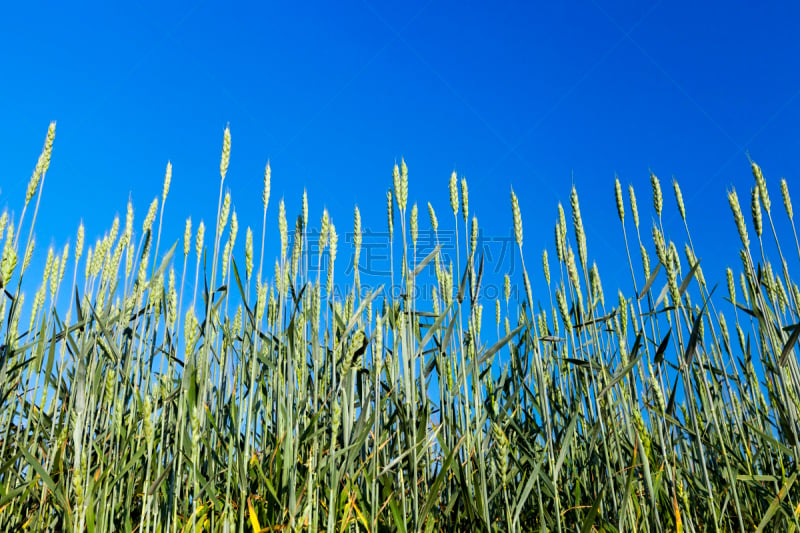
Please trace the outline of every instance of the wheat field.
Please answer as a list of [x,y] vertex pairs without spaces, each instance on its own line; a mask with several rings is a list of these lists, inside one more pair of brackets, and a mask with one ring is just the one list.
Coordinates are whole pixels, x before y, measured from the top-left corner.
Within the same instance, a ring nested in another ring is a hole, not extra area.
[[[704,278],[678,182],[666,207],[659,179],[651,173],[652,227],[641,227],[634,189],[608,181],[608,216],[619,218],[631,283],[606,301],[599,270],[590,255],[575,187],[570,196],[571,222],[559,203],[553,234],[535,235],[536,244],[549,243],[543,255],[523,238],[523,215],[512,190],[506,216],[522,261],[521,271],[505,278],[498,299],[484,297],[484,259],[477,244],[478,220],[470,218],[467,179],[443,177],[441,188],[453,211],[437,215],[455,229],[457,252],[448,258],[439,245],[418,255],[419,231],[430,229],[438,242],[438,217],[429,202],[427,221],[409,201],[406,163],[394,166],[386,199],[391,272],[377,287],[361,291],[362,218],[358,209],[337,230],[353,236],[349,249],[341,245],[334,220],[326,211],[310,222],[305,191],[301,213],[291,220],[281,199],[277,208],[279,235],[266,235],[267,216],[274,217],[268,163],[264,173],[261,228],[247,226],[243,244],[225,180],[230,156],[230,130],[223,133],[217,217],[212,228],[187,218],[184,234],[162,235],[162,219],[173,173],[167,164],[162,193],[137,223],[131,203],[95,243],[85,243],[84,225],[62,249],[50,249],[45,265],[31,265],[37,216],[55,136],[55,122],[49,128],[20,211],[8,206],[0,218],[2,297],[0,304],[0,530],[7,531],[581,531],[798,531],[800,510],[797,459],[800,455],[800,374],[795,345],[800,332],[800,293],[785,258],[800,254],[787,182],[780,180],[781,205],[772,210],[769,184],[754,161],[748,221],[735,191],[728,191],[732,219],[706,221],[741,236],[740,263]],[[676,208],[685,230],[668,236],[661,215]],[[788,217],[793,234],[778,235],[772,217]],[[424,275],[435,280],[431,295],[415,296]],[[266,244],[280,242],[280,256],[264,257]],[[26,299],[21,289],[23,277],[39,289]]]

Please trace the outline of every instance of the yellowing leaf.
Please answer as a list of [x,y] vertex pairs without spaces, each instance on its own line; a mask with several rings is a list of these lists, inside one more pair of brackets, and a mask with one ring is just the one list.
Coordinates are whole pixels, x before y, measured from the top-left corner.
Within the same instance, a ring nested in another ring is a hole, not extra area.
[[257,515],[252,505],[251,499],[248,497],[247,503],[248,503],[249,516],[252,528],[255,533],[261,532],[261,527],[258,520]]

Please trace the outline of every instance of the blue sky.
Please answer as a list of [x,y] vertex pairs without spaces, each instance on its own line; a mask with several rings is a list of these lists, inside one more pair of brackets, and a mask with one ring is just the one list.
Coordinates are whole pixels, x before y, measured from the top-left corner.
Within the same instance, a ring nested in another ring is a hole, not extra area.
[[290,222],[298,211],[304,186],[309,190],[310,219],[316,224],[325,205],[341,232],[351,229],[353,204],[360,205],[364,227],[385,231],[385,191],[391,184],[391,166],[403,156],[409,165],[410,202],[420,202],[422,227],[428,228],[426,202],[432,201],[443,227],[450,226],[447,183],[454,168],[470,182],[470,209],[488,236],[507,236],[511,226],[509,194],[512,184],[520,199],[524,222],[526,262],[540,280],[540,252],[546,247],[553,254],[553,228],[558,200],[568,206],[571,183],[578,187],[591,257],[598,262],[607,294],[618,285],[629,290],[629,274],[613,197],[613,175],[636,187],[646,239],[652,215],[648,175],[650,168],[663,180],[668,232],[682,251],[684,239],[669,184],[674,175],[682,185],[692,236],[709,282],[723,281],[725,264],[738,265],[738,238],[724,191],[734,185],[746,204],[752,182],[746,152],[760,163],[770,184],[778,229],[789,238],[777,187],[781,176],[800,199],[800,78],[797,4],[597,2],[508,3],[383,2],[281,3],[152,2],[96,3],[19,2],[7,5],[0,21],[0,144],[3,148],[0,202],[18,213],[50,119],[58,121],[58,132],[37,226],[37,260],[43,261],[49,243],[60,248],[84,219],[89,244],[107,228],[131,195],[137,209],[137,230],[151,200],[160,194],[166,161],[171,160],[175,171],[165,213],[164,240],[181,238],[185,218],[213,220],[216,210],[222,130],[230,122],[233,140],[228,180],[241,225],[238,254],[243,256],[244,228],[250,224],[260,236],[263,167],[270,158],[273,174],[268,233],[274,256],[277,240],[277,200],[285,196]]

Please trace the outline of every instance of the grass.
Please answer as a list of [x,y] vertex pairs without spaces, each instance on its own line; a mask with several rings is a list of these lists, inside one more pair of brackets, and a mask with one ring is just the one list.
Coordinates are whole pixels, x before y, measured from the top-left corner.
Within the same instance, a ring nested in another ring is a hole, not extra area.
[[[230,152],[230,132],[224,132],[217,219],[206,239],[204,224],[187,221],[182,245],[161,250],[161,223],[172,174],[168,165],[162,196],[152,204],[139,231],[129,204],[126,217],[85,250],[82,225],[74,245],[49,253],[39,290],[26,303],[20,290],[35,245],[34,228],[56,132],[52,123],[19,215],[2,214],[0,396],[0,529],[68,531],[529,531],[795,531],[799,529],[800,373],[796,353],[800,292],[790,276],[784,254],[800,253],[796,235],[777,237],[766,181],[755,162],[749,225],[734,191],[729,192],[734,224],[742,240],[741,264],[725,273],[727,288],[707,285],[693,245],[679,185],[672,185],[685,234],[668,236],[662,226],[663,197],[659,180],[651,175],[654,227],[640,228],[635,193],[614,182],[614,199],[626,245],[632,290],[606,300],[597,266],[591,262],[576,190],[570,195],[572,229],[560,204],[553,248],[541,258],[547,293],[532,295],[529,248],[523,248],[523,218],[514,191],[508,216],[523,261],[519,302],[513,300],[509,276],[502,299],[482,302],[483,260],[476,245],[478,220],[469,216],[467,181],[452,174],[448,191],[460,252],[446,265],[440,246],[424,258],[417,255],[418,208],[409,205],[406,164],[395,166],[387,202],[392,271],[378,290],[360,291],[361,214],[355,209],[352,282],[344,296],[333,290],[343,268],[336,227],[327,211],[322,215],[318,243],[310,243],[307,199],[292,227],[281,200],[278,210],[281,249],[270,284],[263,253],[271,174],[265,168],[261,249],[254,249],[252,228],[246,228],[244,254],[234,253],[239,223],[224,187]],[[434,270],[437,288],[431,298],[409,298],[420,278]],[[788,185],[781,181],[781,195],[794,232]],[[495,325],[487,327],[483,308],[494,309]],[[398,283],[407,290],[397,298],[386,288]],[[431,228],[437,232],[439,221],[428,203]],[[774,266],[766,256],[765,246],[778,254]],[[672,238],[686,242],[682,259]],[[321,253],[309,259],[309,249],[317,244]]]

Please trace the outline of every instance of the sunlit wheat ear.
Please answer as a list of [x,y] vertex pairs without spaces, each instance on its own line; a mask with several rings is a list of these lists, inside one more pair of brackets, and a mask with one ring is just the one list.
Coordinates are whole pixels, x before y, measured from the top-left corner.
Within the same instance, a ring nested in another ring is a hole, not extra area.
[[[294,274],[298,273],[299,265],[299,260],[301,255],[303,243],[303,222],[302,215],[298,215],[296,221],[292,253],[291,273]],[[360,248],[360,241],[359,246]]]
[[685,223],[686,221],[685,206],[681,190],[677,180],[673,178],[672,184],[680,216]]
[[281,246],[281,260],[285,260],[286,256],[287,247],[288,239],[288,227],[286,218],[285,205],[282,198],[279,204],[279,227]]
[[389,234],[389,239],[391,240],[393,236],[394,212],[393,194],[391,190],[388,190],[386,194],[387,204],[387,226]]
[[331,222],[329,225],[329,262],[327,276],[327,282],[326,291],[329,296],[332,294],[333,289],[334,265],[337,252],[338,237],[335,229],[335,225]]
[[663,200],[660,183],[658,179],[655,174],[651,172],[650,174],[650,178],[653,196],[653,205],[655,210],[658,217],[661,217],[663,204]]
[[461,183],[461,202],[462,214],[465,224],[467,223],[468,219],[468,191],[466,178],[462,176]]
[[783,201],[787,215],[793,221],[793,211],[787,183],[785,178],[782,178],[780,183]]
[[328,237],[329,215],[327,209],[323,209],[323,214],[321,220],[319,240],[319,251],[320,257],[328,243]]
[[736,293],[733,272],[731,268],[727,266],[726,271],[726,277],[727,285],[729,296],[731,302],[735,307],[736,301]]
[[744,217],[743,217],[738,198],[735,190],[731,190],[728,195],[729,204],[731,208],[744,249],[749,249],[749,240],[745,223]]
[[84,241],[84,236],[85,232],[83,222],[79,222],[79,227],[77,231],[75,249],[75,258],[76,262],[80,259],[83,253]]
[[[749,305],[750,303],[747,278],[746,274],[744,272],[740,272],[739,283],[740,281],[740,287],[745,298],[746,303]],[[745,262],[746,256],[743,252],[740,254],[742,257],[743,263]]]
[[307,192],[305,187],[303,191],[302,202],[302,215],[303,227],[307,229],[308,221],[308,201]]
[[615,196],[618,215],[620,221],[624,223],[624,203],[623,201],[621,185],[618,177],[615,175]]
[[434,234],[438,234],[438,221],[433,207],[429,201],[427,204],[428,208],[430,221],[432,230],[433,230]]
[[168,161],[166,168],[164,182],[163,181],[162,200],[162,204],[164,203],[168,194],[172,177],[172,166],[170,161]]
[[621,337],[623,339],[627,338],[628,317],[627,306],[627,301],[624,295],[621,290],[618,290],[618,313]]
[[560,224],[556,223],[555,226],[555,240],[557,259],[561,264],[564,260],[563,238]]
[[567,333],[571,333],[572,329],[572,322],[567,305],[566,300],[563,289],[558,289],[556,292],[556,298],[561,318],[567,332]]
[[55,133],[55,122],[51,122],[49,126],[42,152],[39,157],[35,168],[27,187],[26,194],[25,205],[27,206],[35,193],[42,175],[48,171]]
[[223,257],[222,268],[222,280],[226,279],[228,265],[228,261],[226,260],[229,256],[231,251],[231,241],[227,240],[223,248],[223,252],[222,257]]
[[59,276],[58,272],[60,269],[60,263],[61,261],[59,256],[55,256],[53,262],[51,269],[50,278],[50,293],[51,301],[55,296],[55,294],[58,283]]
[[457,174],[454,169],[450,177],[449,186],[449,193],[451,208],[455,217],[456,215],[457,217],[459,202],[457,184]]
[[204,246],[204,239],[205,229],[204,222],[201,220],[199,224],[196,236],[195,249],[196,247],[196,255],[199,262],[202,255],[202,251]]
[[519,247],[521,248],[523,243],[523,232],[520,208],[519,207],[518,199],[512,188],[511,193],[512,216],[514,229],[515,239]]
[[568,275],[571,282],[575,290],[577,295],[580,296],[580,281],[573,251],[571,246],[569,246],[567,251],[567,255],[566,259]]
[[560,237],[565,244],[567,235],[567,230],[565,214],[562,204],[559,201],[558,206],[558,221],[560,232]]
[[134,257],[134,245],[131,241],[126,248],[126,253],[125,276],[126,280],[129,276],[132,269]]
[[758,239],[762,236],[763,228],[761,206],[759,198],[760,196],[758,187],[753,187],[751,190],[751,212],[754,226]]
[[4,246],[2,258],[0,262],[0,272],[2,275],[2,282],[4,286],[7,286],[17,262],[17,253],[13,246],[14,232],[13,220],[9,225],[6,236],[6,240]]
[[476,252],[478,237],[478,221],[476,216],[473,216],[471,227],[471,231],[470,250],[471,256],[474,256]]
[[60,285],[64,275],[65,271],[66,264],[69,257],[69,243],[66,243],[64,247],[62,252],[62,256],[61,267],[59,271],[59,279],[58,283]]
[[631,211],[635,226],[638,231],[639,227],[639,217],[636,198],[633,186],[629,184],[629,202],[630,200]]
[[796,283],[792,283],[792,292],[795,302],[800,302],[800,288]]
[[143,234],[152,229],[153,222],[154,222],[158,206],[158,199],[154,198],[150,205],[146,216],[144,220],[142,228]]
[[400,175],[400,171],[399,166],[395,163],[393,170],[393,189],[394,199],[398,202],[398,206],[400,205],[400,201],[399,197],[401,186]]
[[719,322],[720,328],[723,338],[725,344],[729,346],[730,342],[729,332],[724,314],[720,310],[719,315]]
[[2,214],[0,216],[0,240],[3,237],[7,223],[8,223],[8,214],[7,210],[4,210]]
[[184,237],[183,245],[184,257],[187,258],[189,254],[190,250],[191,242],[191,233],[192,228],[191,217],[186,219]]
[[647,280],[650,276],[650,257],[647,253],[647,250],[642,243],[639,246],[639,251],[642,257],[642,267],[644,270],[644,276]]
[[656,253],[660,263],[665,266],[668,266],[666,261],[668,261],[666,244],[663,236],[657,225],[653,223],[652,233],[654,242],[656,249]]
[[766,186],[766,182],[761,169],[755,162],[751,161],[751,169],[757,184],[761,202],[769,215],[771,212],[771,203]]
[[185,343],[185,356],[187,361],[194,352],[195,345],[199,337],[199,331],[198,322],[195,315],[193,307],[190,307],[186,312],[184,321]]
[[167,319],[170,329],[174,330],[176,324],[177,316],[178,298],[176,284],[176,278],[174,269],[172,266],[169,273],[167,309]]
[[354,232],[353,236],[354,256],[353,261],[355,271],[358,269],[361,249],[362,238],[361,217],[359,208],[355,205],[354,212]]
[[230,193],[226,191],[223,201],[218,221],[217,230],[218,234],[221,238],[223,232],[227,224],[231,204],[231,200]]
[[263,186],[262,199],[263,209],[266,211],[269,201],[270,196],[271,178],[271,170],[269,161],[267,161],[265,169]]
[[678,252],[676,247],[673,241],[670,241],[668,248],[668,257],[671,259],[675,266],[678,276],[682,276],[680,261]]
[[245,245],[245,259],[246,273],[247,279],[250,279],[252,275],[253,265],[253,234],[251,228],[248,226],[246,230]]
[[129,197],[126,212],[126,220],[124,234],[124,239],[126,244],[129,243],[132,237],[134,217],[134,211],[132,203]]
[[551,279],[550,276],[550,270],[547,250],[544,250],[542,255],[543,269],[544,274],[547,285],[550,286]]
[[408,195],[408,169],[405,162],[403,158],[401,158],[400,173],[400,187],[398,200],[398,204],[403,212],[404,214],[407,205]]
[[574,228],[576,241],[578,245],[579,258],[583,267],[587,267],[587,259],[586,238],[581,216],[579,202],[577,192],[574,184],[571,191],[570,200],[572,211]]
[[509,304],[510,296],[510,278],[508,274],[504,274],[504,293],[505,301],[507,305]]
[[413,247],[416,251],[418,232],[418,208],[415,202],[412,207],[410,221],[410,229]]
[[220,172],[221,180],[224,181],[226,176],[229,164],[230,157],[231,141],[231,136],[229,126],[226,125],[223,136],[223,143],[220,166]]
[[27,246],[23,259],[23,263],[21,268],[20,275],[23,275],[26,271],[28,267],[31,260],[35,245],[35,236],[33,236]]
[[231,222],[230,229],[229,238],[231,242],[231,249],[234,245],[238,234],[238,219],[237,214],[235,209],[234,209],[231,216]]
[[599,300],[601,306],[605,306],[604,298],[604,294],[602,284],[600,279],[599,270],[596,263],[593,263],[590,272],[590,280],[591,286],[592,298]]
[[[688,243],[685,243],[685,250],[684,248],[685,255],[689,264],[690,269],[693,268],[698,261],[694,253]],[[703,275],[702,266],[697,265],[695,276],[698,282],[701,286],[705,286],[705,280]]]
[[666,267],[669,292],[675,306],[677,307],[681,305],[680,296],[678,291],[677,278],[678,274],[677,271],[676,258],[672,247],[670,247],[668,252],[667,261],[665,265]]

